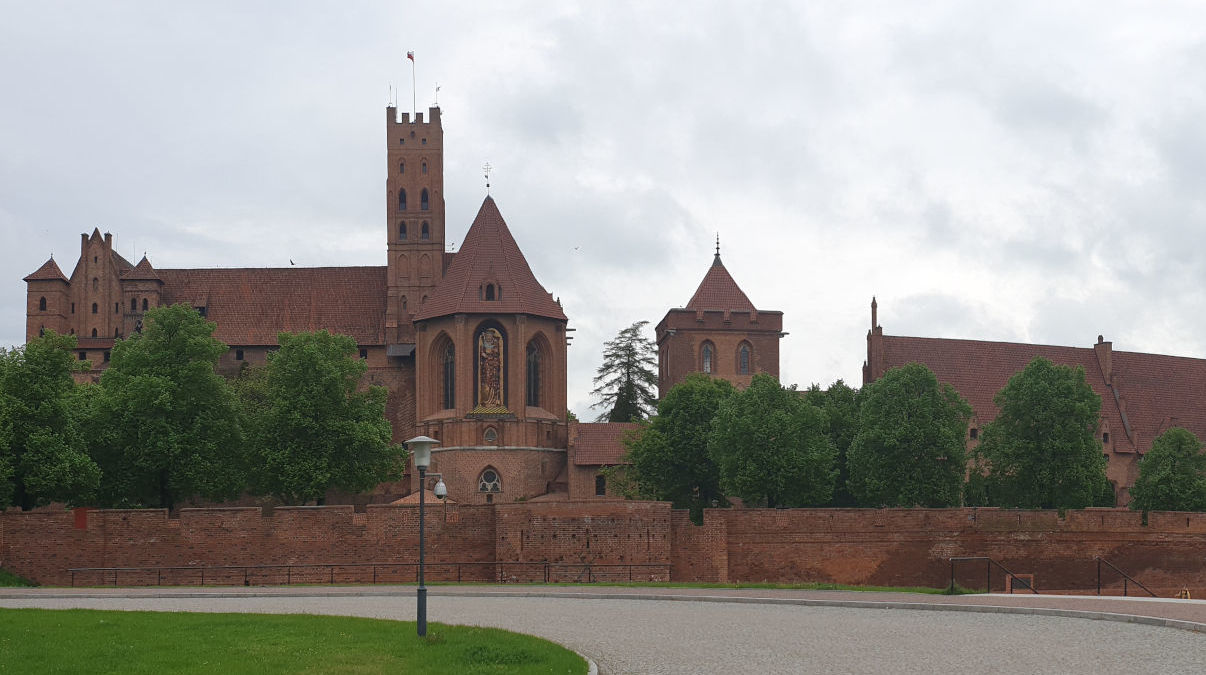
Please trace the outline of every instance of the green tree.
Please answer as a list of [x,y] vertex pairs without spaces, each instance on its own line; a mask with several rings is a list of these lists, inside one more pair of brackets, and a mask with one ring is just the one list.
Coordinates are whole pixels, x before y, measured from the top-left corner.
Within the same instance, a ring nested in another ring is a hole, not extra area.
[[735,390],[729,381],[695,373],[672,388],[658,404],[657,414],[644,429],[627,444],[627,478],[636,483],[638,495],[646,498],[671,501],[676,508],[690,508],[692,518],[698,522],[702,520],[702,510],[714,503],[725,503],[720,487],[719,471],[708,451],[708,443],[713,420],[721,404],[734,394]]
[[633,422],[645,419],[654,411],[656,403],[657,369],[656,344],[642,334],[648,321],[639,321],[620,331],[617,337],[605,343],[602,363],[593,381],[595,388],[591,393],[600,400],[590,407],[605,409],[596,421],[621,422]]
[[72,358],[77,338],[48,333],[10,351],[0,351],[0,504],[17,506],[25,510],[53,501],[80,503],[88,498],[98,485],[101,469],[88,457],[77,417],[71,403],[75,385],[72,374],[82,363]]
[[860,391],[847,386],[840,378],[825,391],[815,384],[805,392],[805,399],[810,403],[824,410],[826,414],[826,433],[836,450],[835,465],[838,471],[834,492],[830,505],[837,507],[849,507],[857,504],[849,489],[848,482],[847,453],[859,427],[859,409]]
[[729,397],[721,403],[714,419],[709,441],[709,453],[718,467],[721,487],[727,495],[739,497],[748,505],[783,506],[793,507],[823,505],[831,499],[837,471],[834,467],[836,451],[826,435],[826,417],[821,409],[806,402],[794,388],[786,389],[774,378],[765,374],[754,375],[748,388]]
[[1101,403],[1100,398],[1087,383],[1083,368],[1058,365],[1038,356],[1020,372],[993,398],[1000,412],[984,429],[976,466],[987,468],[986,489],[988,503],[993,506],[1031,508],[1082,508],[1094,504],[1105,478],[1105,462],[1100,441],[1095,437]]
[[359,391],[358,385],[367,365],[356,357],[357,345],[351,337],[323,332],[279,335],[280,349],[270,354],[263,380],[258,384],[250,378],[239,387],[249,410],[261,410],[252,423],[252,492],[272,496],[287,504],[321,503],[329,489],[359,492],[368,490],[385,481],[399,478],[406,458],[400,445],[391,444],[392,429],[385,415],[387,389],[375,386]]
[[1202,452],[1203,444],[1194,434],[1183,428],[1176,427],[1168,430],[1155,439],[1150,450],[1142,458],[1139,465],[1139,476],[1130,492],[1132,499],[1130,507],[1137,510],[1206,511],[1206,455]]
[[973,409],[949,384],[939,384],[934,374],[923,364],[910,363],[890,370],[863,390],[857,434],[850,445],[848,456],[850,490],[862,506],[925,507],[960,506],[967,463],[964,439]]
[[106,477],[101,490],[102,503],[112,506],[153,506],[172,509],[180,499],[196,496],[216,501],[235,497],[246,487],[246,464],[237,401],[228,383],[213,370],[218,358],[227,351],[227,346],[212,336],[216,325],[203,319],[191,306],[181,304],[150,309],[146,314],[144,330],[114,345],[110,367],[105,371],[90,404],[97,433],[92,450]]

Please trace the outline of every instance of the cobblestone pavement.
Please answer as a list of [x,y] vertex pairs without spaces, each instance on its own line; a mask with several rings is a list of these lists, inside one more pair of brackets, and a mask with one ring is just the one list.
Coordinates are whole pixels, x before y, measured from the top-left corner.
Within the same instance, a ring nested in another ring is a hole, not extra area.
[[[1206,673],[1206,634],[1157,626],[1069,617],[1002,613],[1025,607],[1195,620],[1206,616],[1206,603],[1064,597],[966,596],[761,590],[536,587],[432,587],[428,613],[433,621],[500,627],[546,637],[592,657],[604,673],[696,673],[729,672],[788,673],[922,673],[945,672],[1030,673]],[[134,610],[305,613],[351,615],[414,620],[414,587],[123,589],[0,589],[0,607],[81,607]],[[949,603],[962,612],[901,609],[906,603],[930,606]],[[860,607],[769,603],[777,602],[859,603]],[[989,605],[974,613],[966,610],[968,605]]]

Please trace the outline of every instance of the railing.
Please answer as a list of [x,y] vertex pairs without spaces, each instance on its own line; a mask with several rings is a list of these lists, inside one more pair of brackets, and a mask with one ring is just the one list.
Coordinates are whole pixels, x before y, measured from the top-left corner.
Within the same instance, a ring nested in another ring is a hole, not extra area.
[[[96,575],[99,585],[109,585],[118,586],[119,577],[124,577],[128,585],[162,585],[166,581],[172,585],[268,585],[358,583],[418,583],[418,562],[394,563],[376,562],[372,563],[334,563],[212,566],[174,566],[70,568],[71,585],[75,587],[78,576]],[[593,583],[601,581],[669,581],[670,563],[561,563],[546,561],[522,562],[466,561],[426,563],[426,581],[504,583]]]
[[1030,581],[1013,573],[998,562],[988,557],[949,557],[950,567],[950,584],[948,588],[953,591],[955,587],[955,571],[957,562],[976,561],[986,561],[986,592],[991,593],[992,569],[994,565],[1004,572],[1013,581],[1008,586],[1009,593],[1012,594],[1015,585],[1019,585],[1035,594],[1039,594]]
[[1102,565],[1103,563],[1123,577],[1123,595],[1128,596],[1128,581],[1133,583],[1141,588],[1153,597],[1157,597],[1157,594],[1108,561],[1096,555],[1094,559],[1097,563],[1097,595],[1101,596],[1101,590],[1102,586],[1101,579]]

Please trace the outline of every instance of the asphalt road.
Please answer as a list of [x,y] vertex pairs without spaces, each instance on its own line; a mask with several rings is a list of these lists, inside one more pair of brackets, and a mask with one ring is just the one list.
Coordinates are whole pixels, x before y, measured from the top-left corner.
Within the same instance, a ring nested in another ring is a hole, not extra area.
[[[602,673],[1123,673],[1206,673],[1206,634],[1160,627],[1074,618],[1007,614],[653,600],[531,597],[477,597],[461,594],[429,597],[430,621],[500,627],[541,636],[568,646],[594,659]],[[0,606],[144,610],[331,614],[414,620],[414,597],[405,594],[349,597],[323,595],[258,597],[46,597],[0,598]]]

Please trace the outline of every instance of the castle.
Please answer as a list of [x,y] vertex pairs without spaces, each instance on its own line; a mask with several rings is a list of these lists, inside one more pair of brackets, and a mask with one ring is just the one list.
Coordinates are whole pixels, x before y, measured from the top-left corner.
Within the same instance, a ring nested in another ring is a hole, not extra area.
[[[615,423],[578,423],[567,416],[567,317],[558,301],[538,282],[493,198],[486,196],[457,253],[447,252],[443,166],[444,139],[439,107],[412,116],[389,105],[385,112],[387,157],[385,222],[387,263],[384,267],[155,269],[146,256],[133,265],[114,250],[112,234],[82,234],[80,259],[68,278],[52,258],[27,277],[27,341],[45,330],[78,335],[78,359],[92,361],[94,378],[106,367],[114,341],[140,330],[145,311],[159,305],[185,303],[216,324],[215,336],[231,347],[218,363],[218,371],[233,376],[246,364],[264,363],[280,332],[325,330],[354,337],[367,367],[364,382],[388,389],[387,413],[396,442],[422,434],[439,440],[430,469],[443,475],[451,499],[468,504],[537,500],[594,499],[610,495],[602,467],[622,463],[622,435],[634,425]],[[759,371],[778,376],[782,313],[757,310],[722,265],[718,251],[688,305],[670,311],[657,328],[662,393],[694,370],[744,383]],[[402,483],[381,485],[372,495],[344,495],[328,501],[390,501],[417,491],[417,477],[410,475]]]

